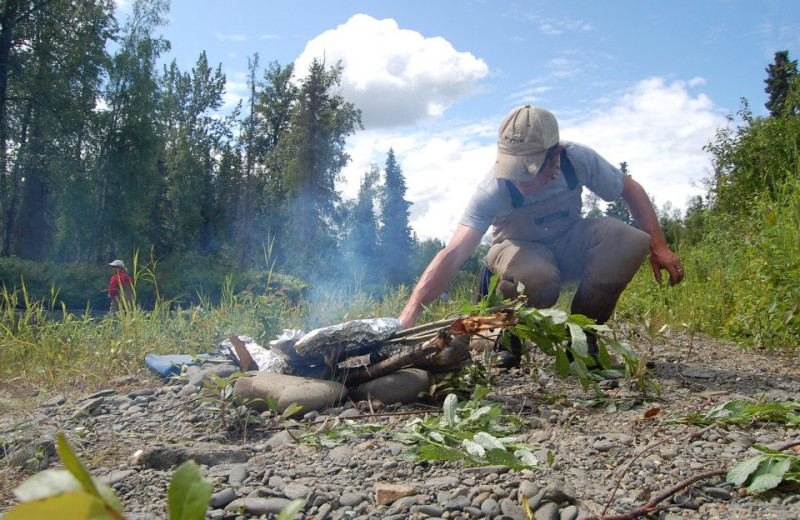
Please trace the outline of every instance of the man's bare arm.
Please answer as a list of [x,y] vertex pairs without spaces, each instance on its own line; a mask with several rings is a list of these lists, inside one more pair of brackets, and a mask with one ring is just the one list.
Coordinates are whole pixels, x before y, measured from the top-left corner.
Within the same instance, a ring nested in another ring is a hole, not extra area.
[[476,230],[460,224],[447,246],[438,253],[428,266],[420,278],[399,318],[406,328],[413,326],[422,310],[424,305],[428,305],[443,293],[447,288],[460,268],[473,252],[482,239],[482,234]]
[[669,285],[675,285],[683,280],[684,272],[680,258],[668,247],[654,209],[646,192],[638,182],[628,176],[624,176],[623,183],[622,197],[635,221],[639,224],[642,230],[648,233],[651,237],[650,250],[651,263],[654,275],[657,281],[661,281],[661,269],[666,269],[669,273]]

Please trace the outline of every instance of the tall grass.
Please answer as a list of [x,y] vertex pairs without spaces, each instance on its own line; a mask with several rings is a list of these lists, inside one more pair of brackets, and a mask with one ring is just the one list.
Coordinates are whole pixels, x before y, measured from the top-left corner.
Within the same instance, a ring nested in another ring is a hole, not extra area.
[[693,333],[698,332],[739,342],[748,347],[772,350],[796,349],[800,338],[800,192],[791,182],[773,198],[764,198],[758,201],[745,223],[720,216],[713,217],[707,236],[699,243],[680,251],[686,271],[686,280],[678,286],[669,288],[655,284],[649,266],[643,267],[621,299],[617,312],[618,319],[644,322],[657,331],[665,328],[680,329]]

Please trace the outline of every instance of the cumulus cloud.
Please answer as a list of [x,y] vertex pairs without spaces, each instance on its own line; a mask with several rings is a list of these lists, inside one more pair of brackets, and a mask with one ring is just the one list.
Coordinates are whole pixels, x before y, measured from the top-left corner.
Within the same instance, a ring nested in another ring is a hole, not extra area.
[[653,77],[642,81],[591,111],[577,116],[561,118],[562,138],[588,144],[615,165],[626,161],[633,177],[641,183],[659,206],[669,201],[678,207],[684,208],[689,197],[704,193],[703,180],[709,175],[710,157],[702,148],[714,138],[715,130],[726,123],[724,113],[703,93],[692,94],[692,89],[704,84],[698,77],[683,81],[667,82],[663,77]]
[[467,52],[459,52],[446,40],[440,37],[426,37],[416,31],[401,29],[393,19],[378,20],[364,14],[357,14],[335,29],[326,31],[307,43],[303,52],[294,63],[299,78],[305,75],[313,59],[324,60],[329,66],[341,60],[344,70],[341,87],[343,96],[362,110],[364,124],[367,129],[395,127],[412,124],[441,115],[452,103],[479,90],[478,82],[488,74],[488,67],[484,61]]
[[[579,114],[555,112],[560,121],[562,138],[591,146],[613,164],[628,162],[630,172],[645,188],[660,208],[668,201],[682,210],[691,195],[704,193],[701,182],[710,172],[710,156],[701,149],[714,137],[716,129],[725,123],[724,114],[704,93],[692,91],[704,83],[697,79],[670,82],[656,77],[643,80],[612,97],[592,103],[593,109]],[[348,183],[342,186],[344,198],[355,197],[359,179],[372,163],[383,167],[388,149],[393,148],[407,181],[407,199],[412,202],[411,225],[421,238],[438,238],[446,241],[452,234],[476,183],[486,175],[494,162],[497,126],[504,115],[499,113],[496,117],[438,131],[393,132],[369,131],[359,133],[347,142],[353,160],[343,173]]]

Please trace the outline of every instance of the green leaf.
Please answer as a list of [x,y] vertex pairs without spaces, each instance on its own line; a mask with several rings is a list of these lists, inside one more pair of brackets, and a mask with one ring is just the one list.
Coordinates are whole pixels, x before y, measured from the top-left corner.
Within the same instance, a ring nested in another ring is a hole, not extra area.
[[767,457],[762,455],[743,460],[734,465],[727,473],[726,480],[740,487],[748,479],[750,475],[756,471],[761,463],[765,461]]
[[585,331],[581,327],[574,323],[568,323],[571,339],[571,347],[573,352],[579,356],[584,358],[588,356],[588,345]]
[[486,448],[482,445],[476,442],[467,439],[462,440],[462,446],[469,456],[475,457],[484,458],[486,453]]
[[288,418],[296,414],[301,411],[303,407],[295,402],[293,402],[287,407],[281,415],[282,418]]
[[565,351],[560,348],[556,348],[556,357],[555,368],[558,375],[562,377],[568,377],[570,370],[570,364]]
[[522,469],[526,466],[520,462],[513,454],[503,449],[504,450],[487,450],[485,463],[495,465],[502,465],[516,469]]
[[63,433],[59,432],[57,436],[57,446],[60,457],[65,467],[79,482],[83,490],[92,495],[100,497],[99,493],[88,471],[74,452]]
[[481,417],[492,411],[492,407],[488,406],[484,406],[472,412],[465,420],[471,423],[477,422]]
[[519,449],[514,451],[514,456],[523,464],[530,467],[534,467],[538,465],[538,460],[536,456],[529,450],[525,449]]
[[429,434],[431,438],[432,439],[436,442],[443,444],[446,442],[444,437],[439,432],[435,431],[431,431]]
[[486,432],[477,432],[473,437],[473,441],[488,450],[496,449],[499,450],[505,450],[505,446],[497,438]]
[[420,447],[417,453],[418,458],[422,460],[428,460],[459,461],[464,459],[463,453],[456,449],[432,445],[426,445],[421,447]]
[[449,394],[445,399],[443,406],[443,417],[449,426],[455,426],[457,419],[457,412],[458,400],[455,394]]
[[168,507],[170,520],[203,520],[207,511],[213,484],[204,481],[194,461],[187,461],[176,470],[171,481],[168,492]]
[[3,520],[113,520],[114,517],[109,514],[106,505],[97,497],[84,491],[76,491],[62,494],[45,499],[22,503],[6,514]]
[[42,499],[55,496],[66,493],[81,491],[83,489],[80,483],[73,474],[66,470],[56,470],[48,469],[35,474],[23,482],[14,490],[14,494],[20,502],[25,502]]
[[747,486],[747,491],[751,493],[759,493],[773,489],[780,485],[782,478],[770,473],[759,475],[754,477],[750,485]]
[[292,520],[300,511],[304,506],[307,500],[303,499],[294,499],[281,510],[276,520]]
[[477,385],[474,390],[472,398],[473,400],[478,401],[484,398],[490,392],[490,388],[486,386],[482,385]]

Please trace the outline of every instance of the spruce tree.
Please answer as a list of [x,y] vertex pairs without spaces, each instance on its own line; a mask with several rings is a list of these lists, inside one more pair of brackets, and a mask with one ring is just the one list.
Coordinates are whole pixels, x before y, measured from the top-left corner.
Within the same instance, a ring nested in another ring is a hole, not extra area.
[[373,166],[361,179],[360,187],[356,201],[349,213],[349,231],[344,249],[346,258],[345,266],[349,271],[346,275],[361,282],[361,287],[367,289],[378,281],[380,263],[377,257],[378,241],[377,230],[378,226],[375,210],[378,195],[380,171],[377,166]]
[[[621,197],[607,205],[605,215],[619,220],[627,224],[632,225],[634,223],[627,206]],[[627,162],[622,162],[620,165],[620,169],[624,175],[629,176]]]
[[336,223],[339,195],[335,188],[335,181],[350,158],[345,149],[345,138],[361,127],[361,112],[351,102],[346,102],[338,90],[343,70],[341,64],[328,68],[325,63],[315,59],[309,67],[308,74],[302,81],[299,88],[297,102],[293,106],[289,134],[286,138],[291,156],[286,163],[287,194],[290,200],[288,237],[297,247],[293,256],[294,267],[297,273],[309,277],[327,277],[331,272],[330,266],[337,261],[338,236],[332,236],[331,229]]
[[775,63],[770,65],[765,69],[769,76],[764,81],[766,84],[765,91],[768,95],[768,100],[764,106],[769,110],[772,117],[780,117],[783,113],[787,96],[792,79],[797,75],[797,60],[789,60],[788,50],[775,52]]
[[381,264],[384,270],[384,277],[388,283],[393,285],[410,282],[411,272],[412,238],[409,221],[409,210],[411,203],[405,200],[406,188],[405,178],[395,156],[393,149],[389,149],[385,165],[385,190],[382,203],[380,238],[380,248]]

